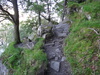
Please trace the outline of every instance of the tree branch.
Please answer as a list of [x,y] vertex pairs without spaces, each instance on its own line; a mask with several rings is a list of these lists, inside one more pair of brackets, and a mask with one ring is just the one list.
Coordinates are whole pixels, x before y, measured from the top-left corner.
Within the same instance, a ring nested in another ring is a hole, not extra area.
[[87,28],[92,30],[98,35],[100,35],[100,33],[98,33],[95,29],[91,28]]
[[41,14],[41,16],[45,19],[49,21],[49,19],[45,17],[45,16]]
[[2,15],[0,15],[0,17],[5,17]]
[[14,19],[13,15],[11,15],[8,11],[4,10],[2,6],[0,4],[0,10],[2,10],[2,12],[7,13],[4,15],[9,16],[13,19],[11,20],[14,21]]
[[1,20],[0,21],[1,22],[5,20],[7,19],[5,18]]
[[7,17],[5,17],[13,23],[13,21],[9,16]]

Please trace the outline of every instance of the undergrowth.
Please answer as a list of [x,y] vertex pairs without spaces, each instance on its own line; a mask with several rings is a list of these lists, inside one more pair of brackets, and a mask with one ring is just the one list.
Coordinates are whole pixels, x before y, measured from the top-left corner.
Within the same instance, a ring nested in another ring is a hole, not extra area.
[[[72,71],[73,75],[99,75],[100,73],[100,59],[99,61],[100,57],[100,34],[99,36],[100,32],[100,3],[99,1],[95,2],[94,1],[89,3],[84,3],[77,5],[77,6],[81,7],[79,6],[83,7],[83,12],[81,13],[75,12],[72,14],[70,14],[70,18],[73,22],[70,29],[70,33],[68,37],[66,38],[65,43],[64,51],[68,61],[70,62],[72,69]],[[92,17],[90,18],[92,19],[88,20],[85,15],[87,13]],[[73,3],[74,5],[79,3]],[[74,6],[69,4],[71,8],[72,6]]]
[[42,49],[41,51],[42,44],[43,46],[43,40],[45,39],[39,38],[38,37],[37,43],[35,45],[33,50],[27,49],[18,48],[14,47],[14,43],[15,42],[11,43],[10,44],[3,54],[2,54],[1,58],[2,58],[4,63],[7,67],[9,70],[9,75],[36,75],[37,71],[41,68],[44,63],[45,66],[43,67],[46,67],[47,61],[46,55],[43,51]]

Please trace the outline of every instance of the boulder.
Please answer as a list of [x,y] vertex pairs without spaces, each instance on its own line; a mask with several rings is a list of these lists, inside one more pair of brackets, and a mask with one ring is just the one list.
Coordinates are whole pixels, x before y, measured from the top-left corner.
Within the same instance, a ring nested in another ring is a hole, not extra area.
[[55,57],[56,62],[59,58],[60,57]]
[[0,75],[8,75],[8,69],[6,68],[4,64],[3,65],[1,59],[0,61]]
[[65,23],[66,24],[61,23],[57,25],[56,25],[52,28],[52,32],[55,36],[60,37],[65,37],[67,35],[69,28],[68,30],[69,26],[69,25]]
[[47,33],[51,33],[52,27],[54,26],[50,25],[43,25],[39,26],[37,31],[37,35],[42,36]]
[[51,61],[50,66],[51,68],[58,72],[60,68],[60,62],[55,61]]
[[52,59],[55,58],[56,54],[55,56],[55,53],[51,53],[48,55],[48,59]]
[[27,42],[25,43],[21,43],[16,46],[20,48],[33,49],[34,48],[35,42]]

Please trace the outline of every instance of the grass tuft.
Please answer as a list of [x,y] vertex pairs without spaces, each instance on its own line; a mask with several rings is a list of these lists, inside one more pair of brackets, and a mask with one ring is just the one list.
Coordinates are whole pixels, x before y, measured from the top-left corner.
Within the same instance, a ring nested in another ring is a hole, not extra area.
[[[74,75],[99,75],[100,73],[100,59],[99,61],[100,57],[100,47],[99,49],[100,44],[99,44],[98,40],[100,40],[100,35],[96,34],[94,31],[89,28],[91,28],[95,30],[99,33],[100,33],[100,17],[97,15],[100,15],[100,2],[91,2],[87,3],[81,4],[79,6],[83,7],[83,11],[82,13],[78,13],[76,12],[72,14],[70,14],[70,17],[73,22],[70,29],[70,33],[68,37],[66,38],[65,43],[64,51],[68,61],[70,62],[72,68],[73,74]],[[87,13],[91,15],[93,17],[89,20],[87,20],[85,14],[86,13]]]
[[41,51],[41,48],[43,44],[43,39],[42,38],[38,38],[37,42],[34,48],[34,49],[31,50],[29,49],[16,48],[14,47],[14,43],[11,43],[2,55],[1,58],[2,58],[4,63],[7,67],[8,69],[9,67],[9,74],[12,75],[36,75],[37,71],[43,66],[41,65],[46,65],[43,67],[46,67],[47,61],[47,57],[45,53],[44,53],[42,49]]

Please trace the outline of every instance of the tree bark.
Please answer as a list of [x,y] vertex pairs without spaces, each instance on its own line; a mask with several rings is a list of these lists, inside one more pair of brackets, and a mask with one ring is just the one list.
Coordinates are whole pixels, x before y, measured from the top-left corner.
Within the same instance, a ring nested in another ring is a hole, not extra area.
[[66,12],[67,0],[64,0],[64,6],[62,16],[62,21],[63,21],[66,14]]
[[39,25],[41,25],[41,16],[40,18],[41,12],[39,10],[38,17],[39,21]]
[[11,14],[2,7],[2,5],[0,5],[0,10],[5,14],[2,16],[6,16],[8,19],[9,20],[14,24],[14,38],[15,44],[21,43],[20,39],[19,26],[19,14],[18,7],[17,0],[6,0],[9,1],[13,4],[14,15]]
[[18,9],[17,0],[12,0],[12,2],[14,10],[14,16],[13,14],[14,20],[14,40],[16,44],[17,44],[21,43],[20,39],[19,26],[19,13]]
[[15,44],[17,44],[21,43],[20,38],[19,27],[20,26],[16,24],[15,26],[14,24],[14,36]]
[[50,1],[49,3],[49,0],[47,1],[47,5],[48,15],[48,21],[51,22],[51,13],[50,8],[51,0]]

